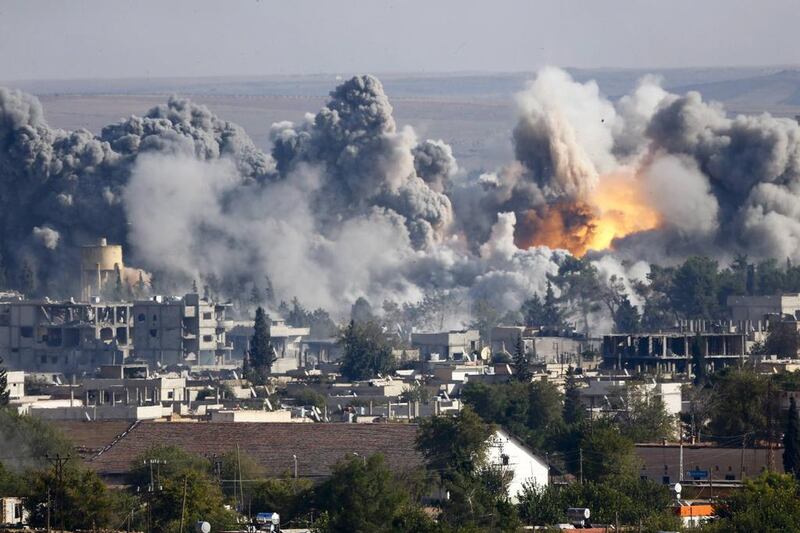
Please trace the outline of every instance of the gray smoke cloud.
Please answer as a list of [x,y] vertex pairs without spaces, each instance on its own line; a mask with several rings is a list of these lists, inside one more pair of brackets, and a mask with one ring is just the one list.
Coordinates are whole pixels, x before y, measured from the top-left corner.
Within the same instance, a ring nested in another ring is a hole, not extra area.
[[261,151],[240,127],[215,116],[205,107],[180,98],[104,128],[98,136],[83,130],[70,132],[48,127],[40,103],[32,96],[0,88],[0,254],[12,279],[27,264],[37,274],[40,293],[76,293],[66,264],[76,264],[78,246],[103,235],[124,245],[128,264],[150,271],[162,286],[186,289],[193,281],[215,283],[221,295],[240,298],[269,285],[278,300],[297,296],[307,305],[344,313],[357,298],[365,297],[377,308],[382,301],[415,302],[431,291],[447,291],[454,306],[446,327],[464,324],[475,301],[487,302],[501,312],[517,309],[526,298],[543,292],[548,274],[555,274],[568,251],[530,243],[549,242],[552,233],[586,229],[598,215],[597,192],[622,174],[638,192],[633,201],[645,204],[658,215],[658,224],[616,239],[609,250],[589,252],[603,279],[623,278],[626,284],[645,278],[648,262],[675,262],[692,253],[710,253],[723,260],[741,251],[753,256],[800,259],[800,127],[793,121],[764,115],[729,117],[718,104],[704,102],[699,94],[673,95],[661,89],[656,78],[644,78],[631,94],[611,103],[594,82],[578,83],[556,68],[542,70],[518,97],[519,118],[511,133],[515,158],[502,168],[471,176],[460,173],[452,149],[442,140],[418,140],[413,129],[396,125],[388,98],[377,78],[359,75],[334,88],[325,107],[298,123],[281,122],[272,126],[270,152]]

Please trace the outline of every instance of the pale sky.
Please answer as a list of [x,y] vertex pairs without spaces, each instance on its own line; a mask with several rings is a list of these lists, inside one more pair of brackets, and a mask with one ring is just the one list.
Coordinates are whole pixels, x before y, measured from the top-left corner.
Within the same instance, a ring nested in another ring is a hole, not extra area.
[[483,0],[281,0],[119,0],[0,0],[0,80],[82,78],[173,77],[370,72],[387,72],[532,71],[546,63],[566,67],[671,67],[800,65],[800,7],[795,0]]

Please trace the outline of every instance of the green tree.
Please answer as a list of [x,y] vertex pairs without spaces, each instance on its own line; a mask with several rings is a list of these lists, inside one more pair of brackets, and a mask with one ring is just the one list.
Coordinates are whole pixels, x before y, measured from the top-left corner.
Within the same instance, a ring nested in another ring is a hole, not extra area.
[[800,479],[800,420],[798,420],[798,414],[796,402],[794,396],[791,397],[783,439],[784,448],[783,461],[784,470],[787,474],[791,474]]
[[640,325],[640,317],[637,308],[631,304],[629,297],[627,295],[623,295],[617,308],[613,315],[615,333],[635,333],[639,331]]
[[670,300],[676,311],[686,318],[714,319],[718,314],[718,299],[717,295],[718,283],[718,265],[716,261],[704,256],[693,256],[688,259],[675,271],[669,293]]
[[701,335],[698,333],[693,340],[691,345],[692,367],[693,365],[694,381],[695,385],[704,386],[708,378],[706,355],[703,348]]
[[585,410],[580,398],[580,384],[575,373],[574,369],[570,366],[567,371],[564,389],[565,388],[563,412],[563,418],[566,424],[576,425],[581,423],[585,416]]
[[3,360],[0,356],[0,408],[1,408],[9,404],[10,392],[8,389],[8,383],[7,372],[3,364]]
[[595,423],[592,430],[584,433],[581,442],[582,453],[584,458],[583,470],[584,478],[591,481],[601,482],[610,481],[615,479],[635,477],[638,473],[640,465],[639,461],[635,454],[635,448],[632,440],[620,432],[617,428],[610,424]]
[[315,529],[321,533],[346,531],[355,533],[410,532],[409,523],[413,515],[413,523],[423,531],[433,531],[434,523],[423,514],[417,502],[413,501],[409,492],[386,465],[382,455],[377,454],[368,458],[354,457],[342,460],[333,467],[332,475],[316,490],[316,504],[319,510],[323,512],[322,524],[317,524]]
[[780,322],[772,324],[765,343],[765,350],[767,354],[774,354],[784,358],[793,359],[797,357],[800,340],[796,323],[793,321],[789,322]]
[[387,374],[392,372],[396,366],[392,352],[393,346],[379,324],[373,321],[358,323],[352,320],[342,333],[339,342],[343,349],[343,354],[340,366],[340,373],[349,380],[364,380],[372,378],[379,374]]
[[775,533],[793,531],[800,531],[800,505],[798,505],[799,489],[797,480],[793,476],[774,473],[766,473],[758,478],[745,480],[743,488],[722,499],[715,507],[720,520],[704,529],[711,532],[742,533],[758,532]]
[[556,299],[551,281],[548,279],[546,286],[546,288],[542,312],[542,325],[551,330],[560,330],[563,325],[563,319],[562,312],[558,304],[557,297]]
[[712,435],[731,436],[748,434],[750,438],[767,436],[769,431],[767,414],[774,399],[768,397],[769,381],[767,377],[758,374],[750,367],[736,368],[728,367],[712,375],[713,394],[709,425]]
[[673,436],[675,432],[675,419],[667,413],[661,395],[648,393],[641,384],[628,384],[622,392],[625,400],[618,418],[618,422],[622,433],[635,442],[654,442]]
[[280,478],[270,478],[259,482],[252,487],[252,498],[248,499],[249,507],[254,514],[261,512],[279,512],[282,524],[295,523],[299,525],[305,525],[311,517],[309,516],[313,509],[313,482],[307,479],[295,478],[287,476]]
[[529,327],[540,326],[544,324],[544,306],[540,297],[536,293],[532,297],[524,301],[520,309],[520,313],[522,316],[524,325]]
[[517,337],[513,359],[513,366],[514,376],[518,381],[525,382],[530,382],[532,375],[530,368],[530,364],[529,357],[525,348],[523,339],[521,334]]
[[375,317],[373,313],[372,307],[366,298],[360,296],[353,304],[351,308],[351,320],[357,323],[362,323],[375,320]]
[[571,308],[573,313],[578,315],[583,323],[584,332],[588,335],[590,330],[589,321],[589,315],[601,309],[600,296],[603,292],[603,288],[599,278],[597,269],[589,260],[567,256],[559,267],[558,273],[554,278],[554,282],[561,292],[560,300],[567,303]]
[[515,531],[519,524],[515,507],[509,501],[507,491],[509,479],[507,471],[487,463],[487,454],[494,431],[494,425],[484,422],[470,407],[466,406],[454,417],[438,416],[422,420],[417,437],[417,447],[424,457],[429,470],[438,477],[441,489],[448,495],[442,503],[441,523],[462,532],[470,526],[495,531]]
[[[178,533],[182,515],[185,524],[192,524],[199,520],[208,521],[216,531],[234,527],[236,523],[235,514],[227,509],[223,493],[218,483],[211,477],[214,467],[208,459],[189,453],[172,446],[157,446],[146,451],[133,461],[128,483],[133,487],[139,487],[146,500],[150,513],[139,517],[143,521],[148,515],[151,522],[151,530]],[[182,507],[185,493],[186,508]]]
[[271,342],[268,318],[263,308],[259,306],[256,310],[254,325],[254,332],[250,342],[249,357],[249,365],[251,369],[251,376],[248,377],[253,381],[260,384],[265,382],[267,376],[271,371],[272,366],[278,358]]

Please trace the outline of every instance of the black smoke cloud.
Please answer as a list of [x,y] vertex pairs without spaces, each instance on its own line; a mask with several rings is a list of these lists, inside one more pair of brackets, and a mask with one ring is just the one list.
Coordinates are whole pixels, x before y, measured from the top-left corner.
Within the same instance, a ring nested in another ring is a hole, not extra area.
[[544,231],[532,221],[545,217],[550,209],[587,203],[609,173],[625,172],[634,178],[645,200],[661,215],[660,227],[615,241],[613,250],[593,255],[601,272],[642,278],[647,270],[644,261],[677,261],[691,253],[713,253],[723,259],[741,251],[756,257],[800,257],[800,130],[795,122],[765,115],[731,117],[696,94],[668,95],[649,77],[630,95],[611,103],[594,83],[579,84],[557,69],[544,69],[518,97],[519,121],[511,130],[516,160],[500,169],[471,177],[460,174],[450,146],[439,140],[418,140],[412,128],[396,126],[389,100],[377,78],[354,76],[334,89],[326,106],[300,123],[273,124],[270,152],[259,150],[240,127],[216,117],[207,108],[176,97],[144,114],[107,126],[97,136],[85,131],[66,132],[48,126],[36,98],[0,88],[0,252],[12,283],[26,264],[36,271],[42,293],[75,294],[73,266],[78,246],[103,235],[124,245],[129,264],[151,271],[162,284],[180,289],[214,279],[226,296],[243,297],[270,284],[278,299],[297,296],[308,305],[344,311],[362,295],[377,305],[385,299],[416,302],[430,289],[449,291],[460,305],[447,325],[465,321],[472,301],[485,300],[502,311],[517,309],[524,299],[543,290],[547,274],[555,273],[566,252],[542,247],[520,248],[519,231]]

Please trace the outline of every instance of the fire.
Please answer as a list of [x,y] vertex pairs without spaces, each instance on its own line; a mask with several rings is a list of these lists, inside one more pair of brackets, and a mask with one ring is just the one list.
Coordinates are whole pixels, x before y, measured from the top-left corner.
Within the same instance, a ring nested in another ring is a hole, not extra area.
[[532,211],[527,212],[520,221],[516,237],[518,247],[545,245],[552,248],[563,248],[580,257],[592,250],[604,250],[612,247],[614,239],[656,228],[661,224],[659,213],[646,203],[636,176],[630,172],[618,172],[601,176],[597,186],[585,201],[563,202],[548,206],[544,213]]

